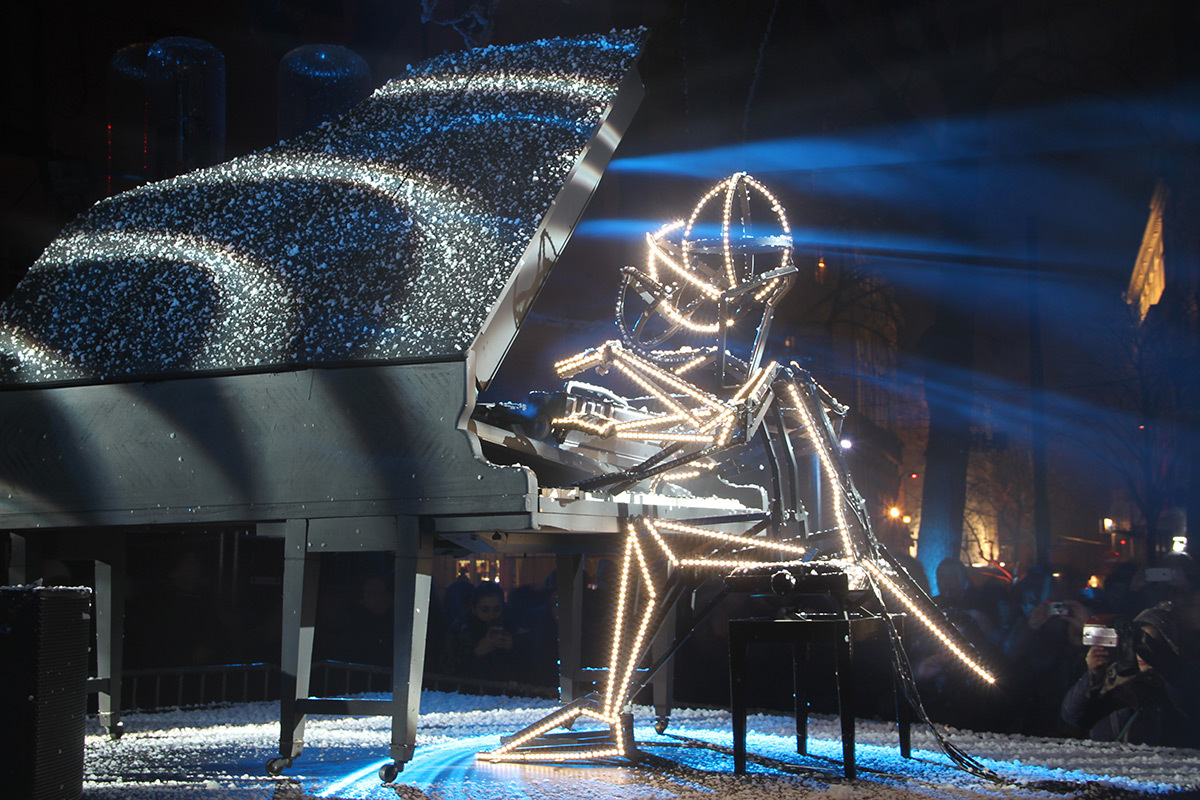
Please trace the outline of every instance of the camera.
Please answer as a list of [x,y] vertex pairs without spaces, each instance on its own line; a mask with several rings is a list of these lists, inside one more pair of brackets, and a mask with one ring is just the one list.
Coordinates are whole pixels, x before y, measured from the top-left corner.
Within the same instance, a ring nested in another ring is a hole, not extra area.
[[1114,648],[1118,647],[1119,641],[1119,635],[1117,629],[1097,624],[1087,624],[1083,627],[1082,644],[1087,647],[1098,646]]
[[1071,616],[1071,609],[1068,603],[1064,602],[1049,602],[1048,613],[1052,616]]
[[1109,615],[1102,615],[1100,620],[1086,623],[1083,628],[1082,643],[1086,647],[1097,646],[1112,648],[1116,650],[1114,665],[1117,673],[1123,676],[1138,673],[1137,650],[1145,635],[1141,628],[1125,617],[1104,617]]

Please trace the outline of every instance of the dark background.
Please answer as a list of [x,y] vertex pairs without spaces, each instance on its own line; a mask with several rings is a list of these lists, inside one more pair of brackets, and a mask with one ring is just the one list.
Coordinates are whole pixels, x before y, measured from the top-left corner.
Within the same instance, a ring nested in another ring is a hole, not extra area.
[[[849,431],[864,443],[850,458],[877,519],[895,502],[914,520],[884,531],[901,548],[918,534],[928,571],[973,532],[960,518],[990,504],[1008,565],[1074,561],[1085,576],[1123,558],[1152,559],[1174,530],[1171,513],[1196,505],[1196,341],[1198,104],[1197,5],[1187,2],[856,2],[769,0],[733,4],[687,0],[547,0],[478,2],[314,0],[184,3],[10,2],[0,14],[5,73],[0,150],[0,293],[6,294],[64,224],[107,191],[108,62],[120,47],[177,35],[203,38],[225,54],[227,158],[247,153],[277,140],[277,68],[283,55],[303,43],[343,44],[366,58],[377,86],[422,58],[461,48],[636,26],[652,31],[640,68],[648,92],[636,119],[487,399],[511,398],[552,385],[550,362],[609,337],[616,267],[641,260],[643,233],[687,212],[708,186],[738,169],[751,172],[780,196],[794,227],[801,280],[780,312],[772,340],[776,354],[799,359],[854,410]],[[1124,297],[1157,184],[1170,190],[1166,224],[1169,293],[1154,317],[1155,345],[1129,319]],[[1122,539],[1100,530],[1102,517],[1116,517]]]

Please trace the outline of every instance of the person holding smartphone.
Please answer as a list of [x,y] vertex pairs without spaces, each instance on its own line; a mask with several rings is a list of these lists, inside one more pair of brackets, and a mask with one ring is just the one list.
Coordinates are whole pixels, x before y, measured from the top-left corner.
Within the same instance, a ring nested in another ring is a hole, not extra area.
[[505,682],[517,679],[517,673],[514,652],[514,636],[505,619],[504,590],[498,583],[483,582],[474,589],[466,611],[452,625],[448,633],[445,653],[447,671],[456,676]]

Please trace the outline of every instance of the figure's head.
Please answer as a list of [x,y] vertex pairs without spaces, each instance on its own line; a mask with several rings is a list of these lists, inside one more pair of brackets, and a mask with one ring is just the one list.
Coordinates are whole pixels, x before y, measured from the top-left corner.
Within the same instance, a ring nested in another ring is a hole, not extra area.
[[504,592],[499,584],[486,581],[479,584],[473,592],[471,606],[472,614],[482,622],[488,623],[500,620],[504,611]]
[[711,188],[699,201],[688,218],[676,221],[647,236],[648,254],[644,271],[626,267],[617,311],[619,324],[625,344],[645,354],[656,347],[677,348],[688,346],[729,346],[732,339],[757,345],[757,335],[791,283],[792,236],[783,208],[764,186],[746,173],[736,173]]

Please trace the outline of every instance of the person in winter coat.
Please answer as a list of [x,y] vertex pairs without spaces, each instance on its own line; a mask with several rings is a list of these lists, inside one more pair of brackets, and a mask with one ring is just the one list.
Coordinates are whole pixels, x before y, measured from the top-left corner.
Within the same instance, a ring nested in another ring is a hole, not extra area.
[[1170,603],[1161,603],[1137,614],[1130,624],[1116,626],[1119,639],[1117,647],[1090,646],[1085,656],[1087,671],[1067,693],[1062,702],[1061,711],[1064,720],[1089,734],[1094,740],[1156,745],[1192,747],[1200,746],[1200,688],[1189,677],[1190,669],[1181,656],[1177,628]]

